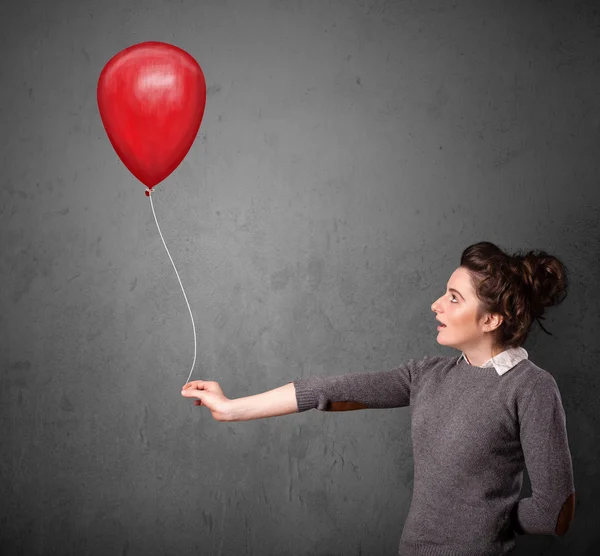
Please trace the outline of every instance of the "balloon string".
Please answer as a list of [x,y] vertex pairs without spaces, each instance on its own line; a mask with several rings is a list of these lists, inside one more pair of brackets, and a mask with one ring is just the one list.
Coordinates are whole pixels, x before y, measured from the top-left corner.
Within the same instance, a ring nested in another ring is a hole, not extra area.
[[196,332],[192,312],[186,295],[178,273],[172,258],[165,242],[157,220],[156,215],[154,209],[152,198],[152,191],[147,188],[146,194],[150,200],[152,210],[159,233],[171,262],[172,263],[183,292],[184,297],[189,310],[192,322],[194,338],[194,358],[190,372],[186,383],[189,382],[192,373],[195,365],[197,348],[196,345]]

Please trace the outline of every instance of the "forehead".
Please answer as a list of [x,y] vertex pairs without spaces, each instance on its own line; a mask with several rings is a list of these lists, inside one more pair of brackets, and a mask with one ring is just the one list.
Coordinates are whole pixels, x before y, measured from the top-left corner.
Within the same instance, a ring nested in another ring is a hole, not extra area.
[[467,270],[459,266],[451,275],[448,281],[447,286],[457,289],[463,293],[467,292],[472,289],[470,278],[470,275]]

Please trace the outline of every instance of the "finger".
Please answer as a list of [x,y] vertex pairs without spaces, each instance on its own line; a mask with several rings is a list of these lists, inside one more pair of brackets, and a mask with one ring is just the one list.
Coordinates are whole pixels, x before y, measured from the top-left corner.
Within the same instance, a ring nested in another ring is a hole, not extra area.
[[205,382],[206,381],[199,380],[197,381],[193,381],[185,384],[182,389],[184,390],[186,389],[193,388],[197,389],[204,388]]
[[201,399],[201,395],[205,392],[203,390],[191,388],[187,388],[189,389],[182,390],[181,394],[185,397],[192,398],[197,398]]

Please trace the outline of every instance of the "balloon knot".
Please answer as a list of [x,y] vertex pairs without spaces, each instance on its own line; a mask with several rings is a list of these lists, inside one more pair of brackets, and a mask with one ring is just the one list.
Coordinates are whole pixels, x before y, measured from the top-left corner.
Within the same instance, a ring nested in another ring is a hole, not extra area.
[[151,191],[152,190],[148,189],[145,191],[145,195],[149,197],[151,193]]

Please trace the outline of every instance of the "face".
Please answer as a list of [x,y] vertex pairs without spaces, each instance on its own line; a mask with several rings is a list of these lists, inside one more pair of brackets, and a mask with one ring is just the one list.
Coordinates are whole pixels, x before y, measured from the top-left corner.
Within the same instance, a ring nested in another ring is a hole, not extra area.
[[484,315],[478,323],[476,319],[479,303],[471,283],[470,275],[466,269],[459,267],[451,275],[446,288],[446,293],[432,304],[432,310],[437,314],[436,317],[447,327],[439,329],[437,339],[440,344],[451,346],[464,351],[475,352],[484,351],[491,342],[491,335],[486,333],[495,328],[498,323],[497,318]]

